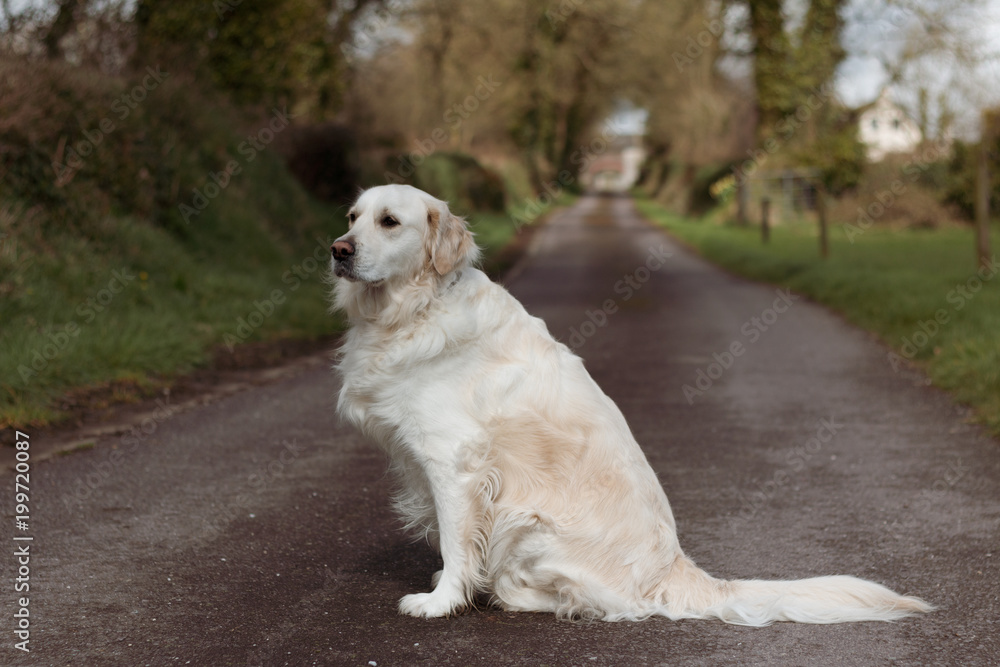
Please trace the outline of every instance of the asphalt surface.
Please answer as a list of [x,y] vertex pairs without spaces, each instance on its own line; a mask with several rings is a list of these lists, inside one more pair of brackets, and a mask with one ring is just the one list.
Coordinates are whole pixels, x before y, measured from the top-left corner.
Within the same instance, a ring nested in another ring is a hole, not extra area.
[[[451,619],[420,620],[396,615],[396,602],[405,593],[427,590],[438,559],[429,548],[402,535],[389,507],[383,456],[335,418],[336,378],[327,368],[313,368],[180,412],[147,419],[141,438],[103,438],[91,449],[31,464],[29,531],[14,531],[14,476],[3,473],[6,548],[0,559],[3,644],[0,665],[884,665],[983,665],[1000,663],[1000,449],[945,396],[912,371],[892,369],[885,348],[822,307],[728,275],[704,263],[637,218],[629,200],[589,197],[549,220],[509,279],[509,288],[559,338],[577,348],[598,382],[621,407],[671,498],[684,550],[709,573],[728,578],[795,578],[823,574],[854,574],[924,598],[941,608],[936,613],[891,624],[874,622],[831,626],[777,625],[759,630],[713,622],[569,623],[548,616],[479,609]],[[15,649],[17,599],[29,596],[30,654]],[[30,544],[30,593],[15,593],[16,549]]]

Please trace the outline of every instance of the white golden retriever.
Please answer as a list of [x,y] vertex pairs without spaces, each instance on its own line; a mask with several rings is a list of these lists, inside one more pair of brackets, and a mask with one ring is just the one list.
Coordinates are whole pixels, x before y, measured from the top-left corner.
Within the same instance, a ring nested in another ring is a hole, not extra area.
[[363,191],[349,212],[350,231],[332,245],[335,305],[347,314],[351,326],[341,350],[339,412],[387,451],[400,485],[395,504],[410,528],[423,532],[442,555],[444,567],[432,578],[433,592],[407,595],[399,603],[400,612],[419,617],[447,616],[468,607],[478,592],[487,594],[505,610],[550,612],[573,618],[634,621],[658,614],[672,619],[717,618],[729,623],[760,626],[779,620],[815,623],[897,619],[932,608],[920,599],[901,596],[880,585],[844,575],[793,581],[724,581],[709,576],[682,553],[668,499],[619,410],[588,375],[580,358],[552,337],[540,319],[530,316],[510,294],[472,266],[480,253],[463,220],[451,214],[446,203],[410,186],[388,185]]

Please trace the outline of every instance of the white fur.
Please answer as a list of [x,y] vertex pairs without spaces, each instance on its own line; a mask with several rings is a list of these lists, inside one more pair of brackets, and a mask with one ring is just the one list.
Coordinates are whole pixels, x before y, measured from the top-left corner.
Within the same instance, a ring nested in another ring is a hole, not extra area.
[[[795,581],[724,581],[711,578],[681,552],[668,499],[619,410],[588,375],[580,359],[550,335],[541,319],[530,316],[509,293],[471,266],[479,254],[463,222],[449,212],[446,204],[408,186],[381,186],[363,192],[351,211],[357,219],[345,238],[357,247],[351,262],[336,267],[335,302],[352,324],[342,348],[339,412],[387,451],[400,485],[395,504],[410,528],[425,534],[442,555],[445,568],[434,576],[432,592],[403,596],[400,612],[428,618],[452,614],[468,606],[476,593],[486,593],[505,610],[553,612],[572,619],[635,620],[658,614],[671,618],[717,618],[729,623],[762,626],[778,620],[817,623],[896,619],[932,608],[920,599],[901,596],[877,584],[842,575]],[[398,224],[388,228],[381,222],[387,214]]]

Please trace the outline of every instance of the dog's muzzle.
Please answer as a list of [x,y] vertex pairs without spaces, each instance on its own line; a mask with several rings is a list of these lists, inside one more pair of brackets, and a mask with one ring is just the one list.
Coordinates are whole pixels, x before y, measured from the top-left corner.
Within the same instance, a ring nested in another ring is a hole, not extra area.
[[353,242],[348,239],[339,239],[332,244],[330,249],[334,262],[334,272],[337,277],[353,277],[353,262],[355,255],[356,248]]

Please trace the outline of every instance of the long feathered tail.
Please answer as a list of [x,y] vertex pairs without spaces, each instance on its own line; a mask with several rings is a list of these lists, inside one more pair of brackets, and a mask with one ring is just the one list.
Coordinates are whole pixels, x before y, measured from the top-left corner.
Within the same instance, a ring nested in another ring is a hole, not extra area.
[[933,607],[919,598],[900,595],[881,585],[849,576],[829,576],[787,581],[738,580],[726,581],[712,578],[687,558],[681,555],[674,563],[666,583],[667,608],[660,612],[674,619],[689,618],[716,618],[731,624],[754,626],[765,626],[777,621],[823,624],[862,621],[894,621],[914,614],[934,611]]

